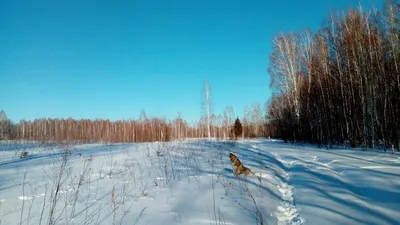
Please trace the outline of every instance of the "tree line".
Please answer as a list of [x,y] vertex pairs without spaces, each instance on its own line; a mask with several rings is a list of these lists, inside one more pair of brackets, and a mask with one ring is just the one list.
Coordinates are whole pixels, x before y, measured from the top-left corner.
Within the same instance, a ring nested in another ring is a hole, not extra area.
[[373,9],[366,13],[361,6],[357,9],[351,9],[344,13],[332,14],[318,31],[312,32],[308,30],[298,33],[283,33],[273,38],[273,47],[268,68],[271,77],[271,85],[274,89],[274,94],[268,104],[267,112],[269,129],[273,136],[282,137],[286,140],[315,143],[321,145],[346,145],[368,147],[373,148],[379,146],[400,148],[400,15],[400,4],[395,1],[387,0],[382,10]]
[[[181,140],[187,138],[201,138],[208,137],[210,131],[211,137],[218,138],[251,137],[260,136],[264,135],[264,124],[263,120],[254,120],[257,118],[262,117],[261,112],[257,107],[254,115],[247,118],[242,118],[243,122],[240,122],[243,129],[238,136],[234,131],[234,114],[233,107],[227,107],[223,115],[217,116],[211,114],[209,122],[206,117],[202,117],[199,121],[190,124],[182,118],[179,113],[176,119],[169,120],[157,118],[148,118],[143,110],[138,120],[122,120],[114,121],[98,119],[95,120],[83,119],[78,120],[70,118],[64,119],[52,118],[36,119],[32,121],[24,120],[14,123],[6,117],[5,113],[1,111],[3,116],[0,119],[0,140],[36,140],[46,142],[88,143],[100,142],[115,143],[168,141],[173,140]],[[241,121],[238,117],[236,120]]]

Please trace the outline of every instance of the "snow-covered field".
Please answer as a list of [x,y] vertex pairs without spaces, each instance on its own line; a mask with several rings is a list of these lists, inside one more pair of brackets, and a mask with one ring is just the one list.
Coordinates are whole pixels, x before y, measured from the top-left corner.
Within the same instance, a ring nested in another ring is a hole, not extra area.
[[[125,144],[92,144],[65,146],[33,144],[0,143],[0,224],[166,224],[314,224],[318,225],[341,224],[400,224],[400,156],[387,153],[346,149],[334,149],[326,150],[314,147],[286,144],[278,140],[255,139],[236,142],[208,140],[187,140],[182,142]],[[256,176],[234,178],[230,160],[228,156],[230,152],[236,154],[243,163],[255,172]],[[23,159],[18,158],[23,150],[29,151],[29,156]]]

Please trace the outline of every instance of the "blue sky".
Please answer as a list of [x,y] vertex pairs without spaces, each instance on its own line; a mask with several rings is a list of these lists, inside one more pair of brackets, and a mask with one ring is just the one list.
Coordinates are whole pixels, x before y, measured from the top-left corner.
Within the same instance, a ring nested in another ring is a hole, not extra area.
[[272,37],[282,31],[300,31],[306,28],[317,29],[332,10],[344,9],[362,2],[367,8],[372,4],[381,7],[383,1],[363,0],[315,0],[291,1],[287,0],[263,1],[210,1],[162,1],[158,0],[134,1],[96,1],[92,0],[40,1],[0,0],[0,106],[13,121],[46,117],[59,118],[107,118],[112,120],[137,118],[143,108],[148,116],[172,118],[180,112],[187,121],[197,120],[200,115],[201,92],[204,81],[207,76],[213,91],[213,104],[215,113],[220,114],[227,105],[233,106],[236,115],[242,116],[244,108],[254,103],[264,104],[271,94],[267,69]]

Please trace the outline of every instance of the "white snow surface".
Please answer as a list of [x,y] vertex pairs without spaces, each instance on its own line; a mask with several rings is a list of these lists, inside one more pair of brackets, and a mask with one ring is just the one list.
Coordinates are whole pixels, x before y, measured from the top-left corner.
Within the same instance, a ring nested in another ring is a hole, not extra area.
[[[343,224],[400,224],[400,160],[398,155],[376,151],[364,151],[340,148],[324,149],[306,145],[294,145],[271,139],[253,139],[234,142],[202,139],[193,139],[164,143],[106,144],[88,144],[64,146],[53,144],[0,142],[0,224],[164,224],[314,224],[318,225]],[[235,177],[228,156],[230,152],[236,154],[244,165],[250,168],[257,175],[245,177]],[[19,158],[22,151],[29,151],[27,158]]]

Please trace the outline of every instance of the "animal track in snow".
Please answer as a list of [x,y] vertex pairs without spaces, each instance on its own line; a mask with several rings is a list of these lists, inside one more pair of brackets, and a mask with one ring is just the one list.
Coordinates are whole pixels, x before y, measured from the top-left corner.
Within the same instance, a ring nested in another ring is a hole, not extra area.
[[71,189],[65,190],[59,190],[58,193],[62,194],[66,193],[71,192],[74,190],[70,188]]
[[285,167],[283,172],[283,176],[287,179],[277,188],[281,194],[282,199],[281,204],[277,206],[277,210],[274,216],[278,219],[278,225],[283,224],[299,225],[303,224],[304,220],[299,214],[297,209],[294,203],[294,186],[290,185],[291,177],[291,173],[290,171],[295,161],[286,161],[281,158],[277,153],[273,153],[277,160],[281,162]]
[[23,201],[27,200],[30,200],[34,197],[28,196],[20,196],[16,198]]

